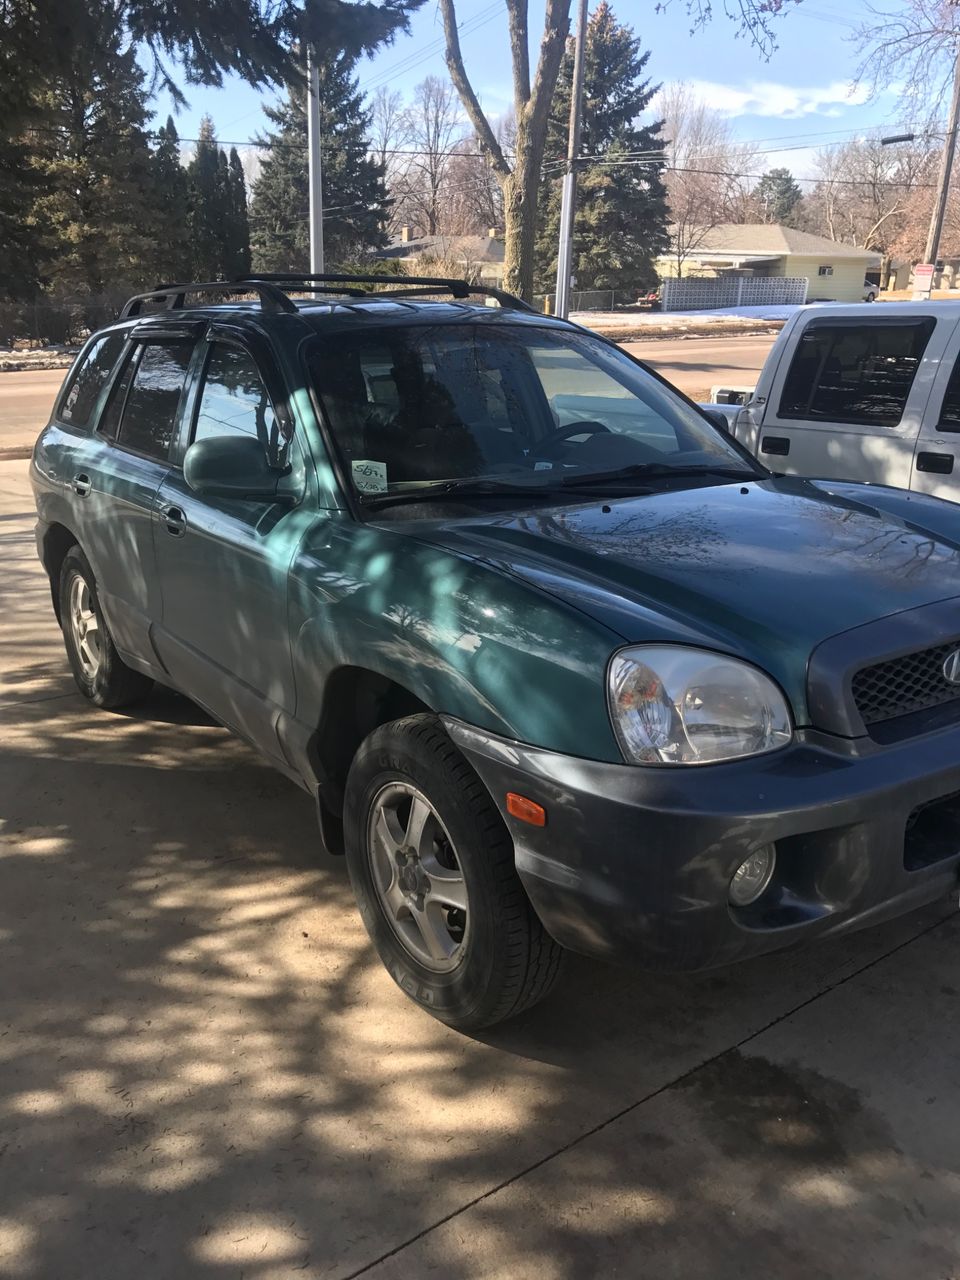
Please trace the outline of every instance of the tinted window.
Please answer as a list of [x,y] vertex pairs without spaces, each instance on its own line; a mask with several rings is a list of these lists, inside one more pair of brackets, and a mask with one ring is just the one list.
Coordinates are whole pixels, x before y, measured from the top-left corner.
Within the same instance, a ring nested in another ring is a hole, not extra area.
[[197,414],[194,441],[223,436],[241,435],[259,439],[266,447],[274,426],[274,417],[269,398],[255,362],[248,353],[234,346],[218,344],[211,351]]
[[369,493],[445,480],[496,480],[515,485],[556,483],[569,474],[587,476],[647,464],[654,468],[728,465],[750,474],[750,466],[700,414],[621,353],[592,337],[559,329],[482,324],[397,327],[378,333],[334,335],[316,344],[309,361],[330,430],[358,490]]
[[899,424],[922,356],[936,323],[933,318],[898,323],[810,324],[803,332],[786,379],[779,412],[781,417],[893,426]]
[[145,345],[124,407],[119,439],[122,446],[151,457],[167,459],[181,394],[194,345],[192,339],[161,344]]
[[100,416],[97,431],[112,440],[116,438],[120,417],[128,390],[141,352],[139,347],[133,347],[130,352],[122,370],[114,381],[106,404]]
[[119,356],[125,341],[124,335],[118,333],[102,337],[92,345],[73,374],[60,407],[59,418],[72,425],[85,427],[89,424],[101,392]]
[[958,358],[953,369],[944,398],[938,428],[945,431],[960,431],[960,358]]

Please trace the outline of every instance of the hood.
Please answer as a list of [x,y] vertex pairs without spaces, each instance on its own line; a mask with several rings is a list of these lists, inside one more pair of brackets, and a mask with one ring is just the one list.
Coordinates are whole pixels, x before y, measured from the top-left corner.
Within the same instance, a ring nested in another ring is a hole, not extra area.
[[823,639],[888,615],[960,595],[960,507],[898,490],[789,477],[695,488],[445,524],[429,538],[453,551],[485,560],[594,616],[629,642],[674,640],[739,653],[778,678],[801,714],[808,656]]

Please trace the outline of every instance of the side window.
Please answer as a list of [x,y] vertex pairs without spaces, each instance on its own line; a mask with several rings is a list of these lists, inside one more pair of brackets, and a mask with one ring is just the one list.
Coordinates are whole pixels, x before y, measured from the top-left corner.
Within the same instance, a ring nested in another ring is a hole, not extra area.
[[80,364],[75,369],[60,405],[58,416],[61,420],[74,426],[83,427],[88,426],[102,390],[124,346],[125,334],[115,333],[100,338],[91,345]]
[[274,415],[269,397],[256,364],[250,355],[241,348],[226,344],[215,344],[210,353],[198,408],[193,438],[194,442],[215,437],[238,435],[259,439],[266,447],[275,431]]
[[181,396],[195,343],[190,339],[145,345],[123,408],[118,441],[124,447],[153,458],[167,459]]
[[938,429],[942,431],[960,432],[960,356],[955,363],[945,394],[938,424]]
[[100,416],[97,426],[98,433],[115,441],[121,415],[128,390],[134,374],[141,349],[135,345],[128,354],[124,367],[112,386],[107,402]]
[[820,420],[854,424],[896,426],[902,418],[906,402],[925,349],[936,323],[932,317],[892,324],[861,322],[853,324],[810,323],[802,334],[785,382],[778,415],[783,418]]

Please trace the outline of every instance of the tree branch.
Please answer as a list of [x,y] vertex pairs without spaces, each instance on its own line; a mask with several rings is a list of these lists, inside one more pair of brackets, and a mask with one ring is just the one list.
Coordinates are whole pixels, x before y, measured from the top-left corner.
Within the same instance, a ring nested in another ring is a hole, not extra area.
[[515,109],[517,113],[521,112],[529,100],[531,91],[530,80],[528,19],[528,0],[507,0],[513,73]]
[[526,111],[528,128],[532,136],[536,138],[545,133],[551,104],[556,86],[569,30],[569,19],[571,0],[547,0],[543,35],[535,78]]
[[489,157],[492,168],[502,178],[509,178],[511,171],[509,165],[466,73],[459,39],[454,0],[438,0],[443,20],[446,44],[446,62],[451,79],[459,95],[477,136],[479,144]]

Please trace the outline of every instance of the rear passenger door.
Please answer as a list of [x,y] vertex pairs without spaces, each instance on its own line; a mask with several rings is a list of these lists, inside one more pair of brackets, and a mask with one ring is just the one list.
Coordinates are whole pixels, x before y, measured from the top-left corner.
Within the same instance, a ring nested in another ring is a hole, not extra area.
[[924,410],[947,337],[933,316],[883,317],[867,320],[849,316],[835,318],[826,313],[809,318],[799,336],[791,357],[780,361],[760,433],[758,458],[775,471],[814,477],[824,477],[909,487],[915,447]]
[[[960,355],[957,351],[957,336],[954,336],[952,359],[942,361],[929,403],[915,452],[911,489],[956,502],[960,501]],[[956,330],[960,336],[960,324]]]
[[156,668],[149,630],[161,613],[154,543],[154,514],[157,492],[170,467],[170,450],[179,420],[187,377],[196,342],[192,333],[159,334],[135,335],[123,365],[116,376],[94,435],[99,447],[91,451],[81,484],[85,486],[81,539],[96,574],[100,597],[120,653]]

